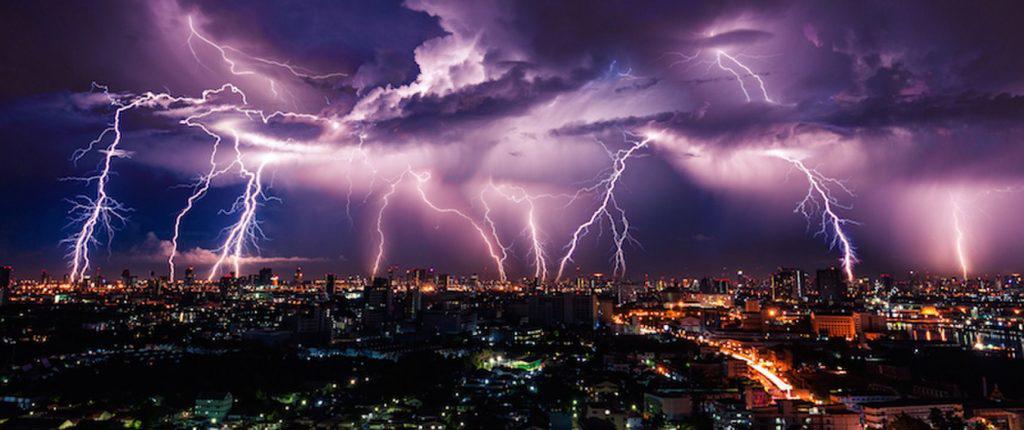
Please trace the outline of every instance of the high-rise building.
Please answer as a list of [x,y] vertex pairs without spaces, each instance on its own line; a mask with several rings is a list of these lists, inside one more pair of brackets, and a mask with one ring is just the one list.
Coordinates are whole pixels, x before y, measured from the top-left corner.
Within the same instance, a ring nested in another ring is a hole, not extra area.
[[293,283],[295,285],[301,285],[303,282],[303,274],[302,269],[301,267],[297,267],[295,273],[294,272]]
[[12,279],[12,270],[11,266],[0,267],[0,306],[7,304],[10,299]]
[[185,285],[190,286],[194,285],[195,281],[195,271],[194,267],[190,266],[186,268],[185,277]]
[[449,289],[453,284],[452,276],[448,274],[440,274],[438,280],[438,290],[445,291]]
[[817,271],[815,279],[815,285],[819,300],[825,302],[838,302],[844,300],[847,294],[846,285],[840,271],[837,267],[833,266],[826,269],[821,269]]
[[791,301],[798,301],[806,297],[807,293],[807,273],[799,269],[793,268],[779,268],[778,272],[774,273],[771,279],[772,300]]
[[238,281],[236,277],[234,272],[229,272],[228,274],[220,278],[219,286],[221,295],[227,295],[233,289],[238,285]]
[[387,331],[385,325],[393,314],[394,298],[390,279],[381,277],[376,277],[373,281],[372,285],[366,287],[363,292],[364,300],[364,305],[362,317],[363,321],[363,329],[369,332],[382,332]]
[[427,269],[412,269],[409,273],[410,281],[415,284],[418,285],[425,282],[428,282],[428,273],[429,273]]
[[414,286],[409,289],[406,298],[406,319],[411,320],[416,320],[422,309],[422,289],[418,286]]
[[325,288],[324,290],[329,299],[335,295],[336,281],[336,276],[332,273],[327,273],[325,280]]
[[132,282],[131,275],[129,269],[125,268],[122,272],[122,282],[125,287],[129,287],[132,286]]
[[264,267],[259,270],[258,274],[257,285],[260,286],[268,286],[272,285],[273,277],[273,272],[271,268]]

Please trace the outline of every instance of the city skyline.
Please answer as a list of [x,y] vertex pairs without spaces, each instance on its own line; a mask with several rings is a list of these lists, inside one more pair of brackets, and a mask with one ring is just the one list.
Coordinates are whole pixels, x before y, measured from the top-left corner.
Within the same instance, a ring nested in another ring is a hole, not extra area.
[[[10,4],[2,7],[23,17],[5,31],[4,89],[0,89],[0,143],[10,153],[0,187],[9,209],[0,214],[0,262],[22,277],[42,271],[79,278],[101,271],[112,279],[123,269],[176,277],[192,266],[205,278],[256,273],[261,267],[372,277],[391,267],[424,267],[490,279],[540,278],[552,282],[591,272],[629,279],[715,276],[743,271],[764,277],[782,266],[809,271],[838,266],[846,279],[914,271],[965,278],[1019,272],[1024,263],[1024,231],[1016,222],[1024,193],[1021,140],[1023,63],[1014,54],[1024,41],[1010,16],[1020,16],[1022,5],[1007,2],[976,9],[956,3],[820,4],[802,2],[713,4],[650,3],[639,9],[616,3],[587,6],[524,2],[462,5],[419,1],[285,5],[162,1],[128,7],[116,2],[82,5]],[[47,22],[63,22],[62,35],[46,34]]]

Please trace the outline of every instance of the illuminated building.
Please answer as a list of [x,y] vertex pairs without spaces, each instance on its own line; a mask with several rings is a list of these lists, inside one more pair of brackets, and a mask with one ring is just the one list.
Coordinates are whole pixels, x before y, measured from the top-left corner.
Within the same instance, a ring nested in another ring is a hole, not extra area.
[[364,304],[362,317],[363,329],[368,332],[386,332],[385,323],[389,322],[393,313],[394,303],[394,294],[390,279],[381,277],[374,278],[372,284],[364,289]]
[[860,315],[857,313],[838,313],[832,314],[811,312],[811,325],[813,333],[830,337],[841,337],[849,340],[856,338],[860,330]]
[[806,297],[807,275],[803,270],[792,268],[781,268],[771,278],[771,285],[772,299],[778,301],[798,301]]
[[227,415],[233,405],[234,399],[231,393],[208,393],[200,395],[195,401],[194,414],[198,417],[207,420],[213,423],[223,422]]
[[884,428],[902,414],[927,422],[933,408],[945,414],[949,413],[963,418],[963,405],[958,403],[924,399],[914,399],[912,400],[898,400],[862,404],[864,423],[865,428],[878,429]]

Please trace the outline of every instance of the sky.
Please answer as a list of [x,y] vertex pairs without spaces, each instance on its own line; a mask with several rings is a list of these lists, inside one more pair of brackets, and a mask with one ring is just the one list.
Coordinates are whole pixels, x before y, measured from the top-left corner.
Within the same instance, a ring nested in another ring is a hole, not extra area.
[[595,272],[629,278],[767,273],[781,266],[813,270],[837,265],[855,277],[920,270],[939,275],[972,276],[1019,271],[1024,261],[1024,230],[1018,224],[1024,204],[1024,150],[1021,143],[1024,110],[1023,3],[991,2],[629,1],[283,1],[160,1],[4,2],[0,41],[0,147],[4,151],[0,197],[0,261],[25,278],[39,273],[114,276],[122,270],[180,276],[189,265],[206,278],[261,268],[364,275],[417,267],[494,278],[543,277],[548,280]]

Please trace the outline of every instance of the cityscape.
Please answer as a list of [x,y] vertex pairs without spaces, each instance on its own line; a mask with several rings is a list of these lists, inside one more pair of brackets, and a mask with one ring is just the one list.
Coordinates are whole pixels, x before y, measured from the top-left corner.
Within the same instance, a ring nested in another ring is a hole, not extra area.
[[606,1],[399,0],[282,2],[242,0],[91,1],[1,3],[0,148],[4,150],[0,219],[0,429],[247,429],[854,430],[1024,430],[1024,135],[1024,35],[1020,2]]

